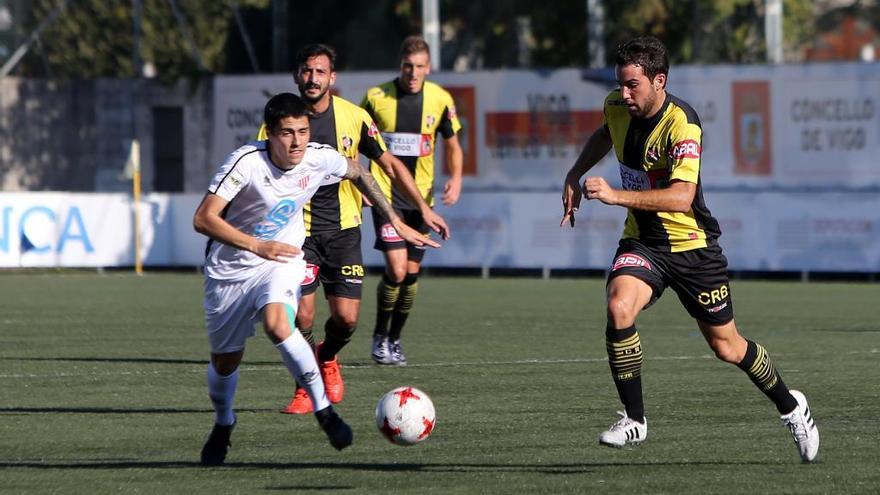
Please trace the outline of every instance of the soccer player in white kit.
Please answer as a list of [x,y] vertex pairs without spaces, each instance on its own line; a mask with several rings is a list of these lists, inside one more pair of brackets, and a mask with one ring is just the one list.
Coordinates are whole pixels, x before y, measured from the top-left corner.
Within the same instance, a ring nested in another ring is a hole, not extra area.
[[352,444],[353,432],[333,409],[327,398],[313,351],[294,325],[301,282],[306,272],[301,248],[305,237],[303,208],[324,180],[333,177],[351,179],[381,213],[393,219],[395,228],[410,242],[435,247],[440,246],[409,227],[396,216],[373,178],[361,165],[342,156],[332,147],[309,142],[310,133],[307,107],[298,96],[287,92],[272,97],[264,108],[264,121],[269,131],[267,140],[252,142],[234,151],[218,171],[194,216],[194,230],[209,237],[205,267],[204,299],[205,319],[211,350],[211,360],[207,372],[209,395],[215,411],[215,425],[201,452],[202,465],[221,465],[225,460],[236,420],[233,403],[246,340],[255,334],[255,325],[262,320],[266,334],[280,352],[283,362],[295,380],[309,392],[317,420],[333,447],[340,450]]

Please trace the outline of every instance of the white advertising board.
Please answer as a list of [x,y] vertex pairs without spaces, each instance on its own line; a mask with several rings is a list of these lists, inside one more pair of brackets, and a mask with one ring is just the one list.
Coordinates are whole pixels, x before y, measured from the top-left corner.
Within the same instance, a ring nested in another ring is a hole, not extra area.
[[[707,195],[707,203],[722,227],[721,243],[732,270],[863,272],[880,274],[880,196],[873,193],[801,193],[767,192],[758,193],[716,192]],[[574,229],[559,226],[562,207],[557,193],[475,193],[464,195],[458,205],[438,208],[452,228],[452,238],[439,249],[427,252],[424,263],[426,267],[605,269],[610,262],[620,237],[625,210],[592,202],[583,203]],[[23,193],[0,195],[0,267],[99,267],[132,266],[134,262],[133,204],[126,194]],[[192,216],[202,196],[195,194],[180,195],[150,194],[141,201],[141,256],[146,266],[198,266],[203,263],[206,238],[192,231]],[[374,237],[370,209],[365,209],[363,233],[363,255],[367,266],[382,266],[382,255],[373,248]]]
[[[672,67],[668,91],[689,102],[700,115],[704,131],[702,176],[707,188],[741,187],[791,191],[811,189],[880,187],[880,170],[874,158],[880,153],[880,64],[816,64],[812,65]],[[466,154],[466,190],[548,191],[557,187],[591,132],[601,123],[602,101],[614,84],[611,70],[587,73],[573,68],[553,71],[479,71],[463,73],[439,73],[431,78],[452,92],[465,128],[461,135]],[[290,75],[217,77],[215,81],[215,121],[212,159],[218,165],[230,151],[253,137],[262,120],[262,108],[270,95],[284,91],[297,92]],[[395,78],[394,72],[340,73],[335,88],[339,95],[358,103],[368,87]],[[617,168],[604,166],[597,173],[612,179]]]

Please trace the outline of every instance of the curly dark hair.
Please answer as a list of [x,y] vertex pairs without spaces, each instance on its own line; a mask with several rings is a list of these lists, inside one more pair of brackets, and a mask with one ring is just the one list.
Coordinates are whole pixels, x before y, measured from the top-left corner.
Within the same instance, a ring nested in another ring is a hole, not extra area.
[[628,65],[636,65],[642,67],[645,74],[649,79],[653,79],[657,74],[663,74],[668,76],[669,66],[669,58],[667,49],[661,41],[653,37],[648,36],[633,38],[618,45],[615,60],[616,65],[622,67]]
[[335,49],[329,45],[318,43],[307,45],[301,48],[296,55],[295,66],[297,71],[310,58],[322,55],[326,56],[329,60],[330,64],[330,70],[335,72],[336,53]]

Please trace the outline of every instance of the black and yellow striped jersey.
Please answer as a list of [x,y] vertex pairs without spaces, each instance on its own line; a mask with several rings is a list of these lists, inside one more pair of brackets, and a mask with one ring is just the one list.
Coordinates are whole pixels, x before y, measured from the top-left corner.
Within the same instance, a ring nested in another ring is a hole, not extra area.
[[[333,146],[344,156],[356,160],[359,152],[372,160],[378,159],[387,149],[375,124],[365,110],[350,102],[337,96],[333,96],[329,108],[321,114],[310,116],[310,141]],[[352,228],[361,225],[362,195],[350,180],[331,177],[326,180],[304,208],[304,217],[307,234]],[[266,140],[265,124],[259,131],[257,139]]]
[[690,105],[669,93],[660,111],[653,117],[646,119],[630,117],[619,88],[609,94],[604,103],[604,123],[611,137],[620,169],[622,187],[627,190],[663,189],[669,186],[670,181],[679,180],[696,184],[696,192],[689,211],[684,213],[646,211],[629,208],[622,238],[634,238],[650,246],[669,249],[673,253],[704,247],[715,242],[720,234],[719,225],[704,203],[700,177],[702,142],[702,131],[699,117]]
[[[462,128],[451,95],[437,84],[426,80],[420,93],[410,94],[399,90],[397,79],[369,89],[361,104],[375,121],[389,150],[408,167],[422,196],[429,205],[433,207],[434,156],[435,146],[438,132],[445,140],[452,137]],[[372,162],[371,171],[388,199],[395,208],[408,209],[417,209],[401,190],[392,186],[391,180],[377,163]]]

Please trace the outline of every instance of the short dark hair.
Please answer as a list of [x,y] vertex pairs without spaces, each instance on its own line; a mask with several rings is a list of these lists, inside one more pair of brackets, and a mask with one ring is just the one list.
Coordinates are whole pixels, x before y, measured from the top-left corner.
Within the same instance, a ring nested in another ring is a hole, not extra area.
[[295,64],[296,71],[310,58],[322,55],[326,56],[329,60],[330,64],[330,70],[335,72],[336,53],[335,49],[328,45],[320,43],[315,43],[313,44],[309,44],[301,48],[296,55]]
[[274,95],[265,105],[263,119],[268,131],[274,133],[280,121],[285,118],[290,117],[297,118],[308,117],[309,113],[306,105],[300,97],[288,92]]
[[430,56],[430,51],[428,43],[420,36],[415,35],[405,38],[403,41],[400,48],[400,58],[402,59],[407,56],[416,53],[425,52]]
[[643,68],[645,75],[652,80],[657,74],[663,74],[668,76],[669,66],[669,59],[668,52],[664,44],[655,37],[647,36],[631,39],[618,45],[615,60],[616,65],[622,67],[628,65],[637,65]]

